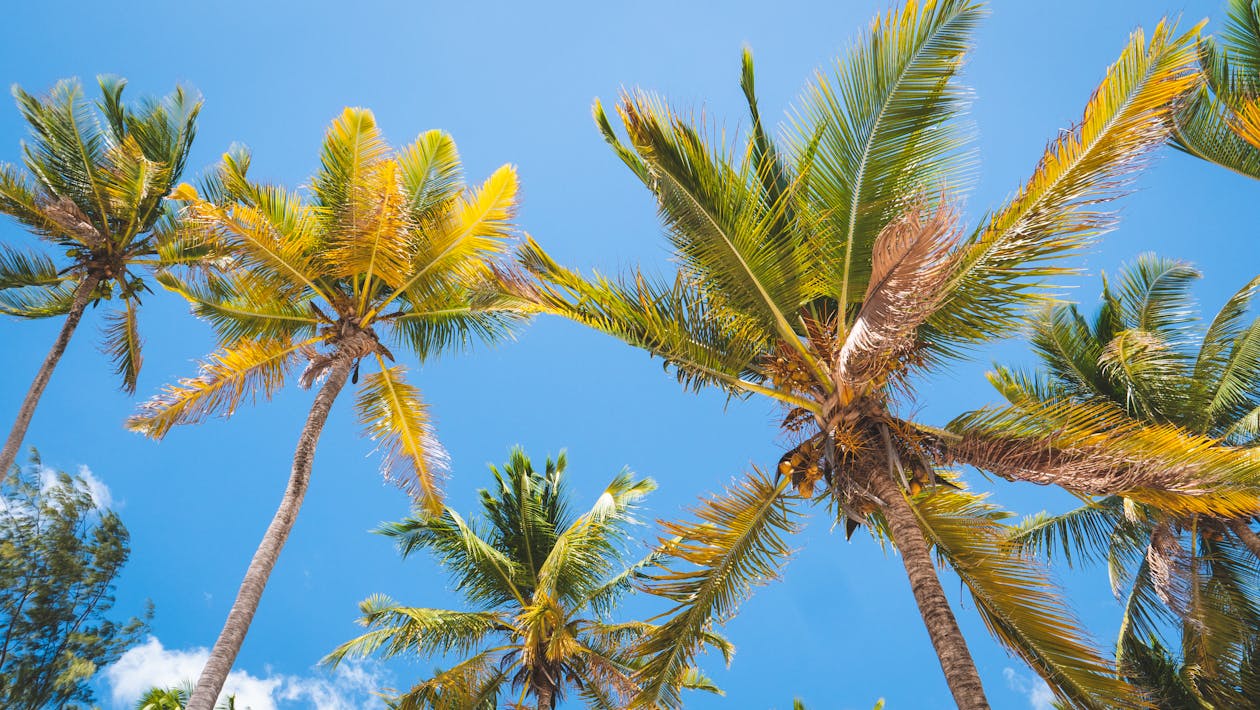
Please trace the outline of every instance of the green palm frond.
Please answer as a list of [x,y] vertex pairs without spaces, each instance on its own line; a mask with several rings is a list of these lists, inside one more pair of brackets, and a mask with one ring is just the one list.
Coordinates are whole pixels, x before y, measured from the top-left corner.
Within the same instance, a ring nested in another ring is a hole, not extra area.
[[1167,135],[1173,101],[1195,87],[1193,31],[1177,36],[1171,25],[1161,21],[1148,40],[1142,31],[1136,31],[1118,61],[1112,65],[1088,104],[1081,124],[1051,143],[1031,179],[962,247],[961,263],[948,289],[949,296],[930,321],[928,338],[942,350],[986,339],[1016,327],[1025,306],[1040,299],[1044,278],[1065,272],[1053,260],[1074,252],[1111,226],[1113,217],[1099,206],[1122,193],[1129,179]]
[[321,322],[309,305],[310,299],[308,295],[268,280],[260,279],[251,271],[229,271],[222,273],[210,273],[198,278],[184,278],[171,271],[158,273],[159,284],[189,300],[193,314],[209,323],[217,333],[220,343],[227,345],[246,339],[260,338],[303,339],[313,336]]
[[599,275],[589,279],[560,266],[534,242],[528,239],[519,252],[523,264],[542,283],[509,283],[506,288],[537,304],[542,310],[573,320],[648,350],[674,368],[680,382],[693,390],[712,384],[737,395],[752,391],[772,394],[758,383],[765,378],[755,370],[754,361],[770,338],[764,330],[723,307],[679,276],[672,285],[656,283],[638,273],[626,282],[616,282]]
[[456,197],[462,187],[463,177],[462,167],[455,144],[450,135],[440,130],[431,130],[424,133],[412,144],[401,151],[398,158],[400,175],[406,192],[409,196],[408,207],[410,214],[421,216],[429,213],[433,208]]
[[471,289],[452,287],[430,289],[418,302],[404,296],[398,300],[398,310],[382,316],[395,330],[398,341],[408,346],[422,362],[445,352],[466,350],[476,341],[492,343],[510,339],[520,324],[529,316],[532,308],[518,299],[499,292],[492,286],[487,285]]
[[532,575],[521,562],[511,559],[488,542],[456,512],[448,507],[440,517],[413,516],[396,523],[385,523],[377,529],[378,533],[394,539],[401,554],[405,557],[421,549],[431,550],[455,576],[455,589],[475,604],[492,607],[514,602],[524,604],[524,596],[520,590],[530,588]]
[[916,196],[935,201],[947,184],[951,190],[968,185],[972,156],[965,149],[972,135],[961,117],[968,96],[955,80],[984,9],[970,0],[910,1],[874,21],[869,32],[857,39],[846,57],[830,72],[821,72],[806,90],[795,120],[794,152],[806,177],[805,195],[819,221],[810,241],[810,250],[819,261],[816,288],[840,304],[838,311],[847,317],[848,306],[859,302],[869,280],[872,248],[876,235],[906,207],[906,201]]
[[1188,262],[1160,257],[1144,252],[1122,270],[1116,289],[1126,326],[1131,329],[1145,331],[1176,331],[1196,320],[1189,286],[1203,275]]
[[651,187],[674,246],[683,259],[682,268],[700,279],[710,282],[728,298],[730,306],[786,341],[800,341],[789,320],[800,301],[800,274],[802,267],[791,235],[773,234],[781,205],[765,204],[756,177],[757,166],[717,148],[687,121],[679,117],[657,99],[644,94],[627,95],[618,109],[633,146],[647,167]]
[[358,623],[370,631],[340,646],[321,661],[333,667],[348,659],[365,658],[375,655],[387,658],[410,653],[425,654],[466,653],[478,647],[491,633],[510,627],[508,621],[495,612],[465,612],[404,606],[384,595],[373,595],[360,603],[361,616]]
[[1060,698],[1088,708],[1143,707],[1138,690],[1116,678],[1114,667],[1089,641],[1044,571],[1010,545],[1008,529],[998,521],[1002,513],[979,496],[942,487],[912,501],[927,539],[963,580],[989,630],[1007,647],[1034,667]]
[[121,308],[108,315],[105,330],[106,350],[115,363],[117,373],[122,376],[124,390],[130,394],[134,394],[138,375],[143,359],[141,354],[142,340],[139,332],[137,320],[137,304],[131,299],[125,299]]
[[1118,496],[1108,496],[1065,513],[1051,516],[1043,512],[1028,517],[1013,529],[1010,538],[1012,545],[1050,560],[1059,554],[1069,566],[1073,566],[1073,556],[1085,566],[1106,560],[1112,547],[1120,539],[1134,535],[1124,535],[1132,526],[1126,522],[1124,500]]
[[627,535],[627,527],[636,522],[634,515],[638,508],[638,502],[657,487],[651,478],[636,480],[629,471],[622,471],[604,490],[593,507],[556,536],[550,552],[540,566],[535,593],[567,600],[587,600],[599,590],[607,588],[608,576],[621,557],[619,546]]
[[704,644],[706,634],[734,613],[740,602],[749,595],[753,586],[774,579],[790,553],[783,536],[794,531],[793,513],[782,493],[788,482],[785,477],[777,484],[758,472],[725,490],[724,494],[705,501],[691,512],[699,519],[694,523],[663,523],[662,550],[677,562],[652,578],[644,587],[647,592],[676,604],[662,616],[665,620],[639,644],[636,653],[646,660],[636,676],[642,688],[630,707],[681,707],[677,687]]

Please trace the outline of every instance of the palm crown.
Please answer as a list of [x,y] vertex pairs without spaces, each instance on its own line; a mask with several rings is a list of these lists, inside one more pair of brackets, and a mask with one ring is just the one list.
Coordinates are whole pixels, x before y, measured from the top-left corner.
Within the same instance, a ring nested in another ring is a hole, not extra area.
[[[632,678],[636,663],[629,646],[653,627],[639,622],[613,624],[605,620],[620,598],[657,560],[655,553],[634,564],[627,564],[625,545],[639,501],[656,487],[650,479],[636,479],[626,470],[614,477],[588,512],[573,516],[565,491],[566,458],[563,453],[539,472],[518,448],[502,470],[492,467],[493,487],[480,491],[481,519],[466,520],[449,506],[438,516],[421,515],[383,526],[379,532],[395,539],[404,557],[422,549],[432,552],[451,575],[456,588],[476,611],[456,611],[407,607],[379,594],[362,602],[360,623],[371,630],[330,653],[329,662],[378,653],[388,657],[403,653],[466,654],[467,658],[419,683],[399,698],[398,708],[496,708],[509,685],[522,689],[517,708],[531,695],[539,710],[551,710],[569,688],[576,688],[590,708],[619,708],[637,688]],[[713,688],[693,669],[683,681],[689,687]],[[719,637],[710,635],[707,641],[726,647]]]
[[[1188,289],[1199,273],[1183,262],[1145,255],[1121,272],[1114,286],[1105,279],[1099,312],[1088,320],[1072,305],[1045,310],[1033,323],[1033,343],[1046,374],[1000,368],[990,377],[1011,403],[1077,403],[1111,409],[1114,417],[1145,425],[1171,425],[1233,445],[1254,447],[1260,434],[1260,321],[1248,317],[1248,307],[1260,283],[1257,278],[1233,295],[1206,328],[1197,328]],[[1260,692],[1252,665],[1256,656],[1255,640],[1260,634],[1260,603],[1252,582],[1260,572],[1260,547],[1248,550],[1249,519],[1169,513],[1116,495],[1105,497],[1062,515],[1032,517],[1023,523],[1013,539],[1029,549],[1090,562],[1107,561],[1115,591],[1124,598],[1125,614],[1117,652],[1122,672],[1142,681],[1165,704],[1173,699],[1160,675],[1151,673],[1171,662],[1158,639],[1170,624],[1181,633],[1183,674],[1172,687],[1197,699],[1193,706],[1233,705]]]
[[368,358],[379,367],[364,377],[355,406],[368,434],[382,443],[385,474],[432,507],[439,507],[443,452],[433,436],[431,421],[418,390],[404,379],[404,367],[395,364],[391,347],[405,346],[423,360],[478,337],[493,339],[504,335],[519,313],[502,308],[501,299],[476,293],[511,234],[518,186],[514,168],[504,165],[476,189],[464,188],[460,160],[449,134],[430,130],[408,147],[392,155],[369,110],[348,108],[328,130],[309,202],[296,193],[248,180],[249,155],[242,151],[230,152],[204,186],[205,198],[189,185],[180,185],[173,197],[187,201],[184,215],[186,239],[203,241],[224,256],[219,269],[189,275],[163,274],[162,284],[186,296],[196,313],[216,328],[222,346],[202,364],[200,375],[168,387],[130,419],[130,427],[159,438],[176,425],[196,422],[215,413],[230,414],[243,400],[277,391],[300,360],[307,363],[299,382],[307,387],[338,364],[348,367]]
[[61,259],[0,244],[0,312],[29,319],[65,315],[71,310],[78,290],[88,302],[119,296],[122,306],[108,317],[105,349],[113,358],[126,390],[134,392],[141,359],[136,313],[141,294],[149,289],[142,272],[200,258],[183,247],[163,221],[170,216],[162,201],[182,173],[195,132],[195,120],[202,104],[180,88],[164,99],[128,106],[121,100],[126,81],[111,77],[99,78],[102,96],[94,111],[76,80],[60,81],[45,98],[14,88],[21,113],[31,127],[31,140],[23,145],[24,171],[13,165],[0,165],[0,212],[13,217],[42,239],[65,251]]
[[[876,21],[849,56],[807,88],[781,147],[770,138],[758,111],[751,58],[745,53],[742,84],[752,119],[746,140],[729,148],[715,145],[708,132],[651,95],[630,92],[617,107],[630,141],[624,144],[597,103],[594,118],[615,152],[653,192],[680,266],[676,279],[661,282],[636,271],[624,278],[586,277],[558,265],[532,240],[523,247],[520,260],[532,277],[509,284],[517,293],[551,311],[619,337],[665,359],[685,386],[718,386],[735,395],[764,394],[786,407],[783,430],[800,442],[783,456],[778,471],[807,499],[821,488],[839,518],[892,537],[902,556],[930,630],[959,705],[983,708],[985,701],[927,553],[929,543],[962,574],[990,628],[1042,673],[1060,695],[1088,705],[1137,703],[1099,654],[1085,647],[1040,573],[1003,559],[1001,513],[973,496],[947,487],[938,466],[969,463],[1013,479],[1060,483],[1085,492],[1125,490],[1133,497],[1178,502],[1186,507],[1255,505],[1254,462],[1228,453],[1203,454],[1192,439],[1176,439],[1170,450],[1128,437],[1105,438],[1067,429],[1054,442],[1035,438],[991,412],[962,423],[957,433],[927,427],[895,412],[915,403],[911,377],[1015,329],[1028,307],[1044,298],[1043,281],[1065,270],[1056,260],[1079,249],[1113,223],[1100,205],[1121,193],[1131,174],[1168,135],[1171,106],[1195,85],[1193,38],[1161,23],[1149,37],[1138,31],[1091,98],[1081,123],[1051,143],[1029,181],[967,235],[952,206],[971,169],[962,89],[955,82],[982,8],[966,0],[914,1]],[[677,623],[643,647],[655,671],[681,669],[697,633],[730,611],[752,580],[765,578],[785,550],[778,534],[792,526],[779,498],[785,483],[756,476],[701,510],[701,524],[679,527],[681,558],[696,565],[664,577],[660,592],[677,600]],[[674,703],[665,686],[650,683],[639,704]],[[1149,475],[1175,457],[1187,474],[1175,481]],[[1236,487],[1211,500],[1195,497],[1221,476]],[[929,489],[906,507],[905,492]]]

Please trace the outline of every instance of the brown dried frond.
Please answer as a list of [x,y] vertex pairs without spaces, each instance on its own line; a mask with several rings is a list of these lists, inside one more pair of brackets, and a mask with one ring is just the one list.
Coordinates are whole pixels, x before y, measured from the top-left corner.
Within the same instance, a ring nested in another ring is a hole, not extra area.
[[934,212],[928,213],[923,206],[911,208],[903,216],[884,227],[873,244],[871,278],[859,313],[835,359],[838,378],[852,384],[866,383],[898,368],[899,359],[912,349],[914,334],[939,305],[943,290],[957,262],[956,247],[960,240],[957,212],[943,202]]

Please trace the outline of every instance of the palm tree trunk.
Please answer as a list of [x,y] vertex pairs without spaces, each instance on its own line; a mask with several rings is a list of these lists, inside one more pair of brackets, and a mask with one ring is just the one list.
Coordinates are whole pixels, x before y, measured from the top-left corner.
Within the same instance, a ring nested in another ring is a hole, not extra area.
[[66,349],[80,321],[93,292],[100,281],[100,276],[89,272],[83,278],[75,290],[72,303],[58,336],[31,384],[18,412],[17,418],[0,453],[0,484],[4,481],[15,462],[20,447],[24,439],[36,408],[53,372]]
[[1250,527],[1250,520],[1238,519],[1232,519],[1228,523],[1230,529],[1256,558],[1260,560],[1260,535],[1253,531]]
[[887,520],[893,543],[900,552],[915,598],[957,706],[962,710],[987,710],[989,706],[976,667],[941,586],[928,546],[913,511],[901,490],[888,475],[878,472],[871,479],[874,492],[884,503],[882,510]]
[[295,521],[308,487],[316,445],[333,403],[348,379],[353,361],[350,357],[337,356],[330,368],[327,379],[317,394],[299,439],[293,460],[291,475],[281,503],[250,564],[235,601],[185,710],[212,710],[238,654],[258,606],[264,589]]

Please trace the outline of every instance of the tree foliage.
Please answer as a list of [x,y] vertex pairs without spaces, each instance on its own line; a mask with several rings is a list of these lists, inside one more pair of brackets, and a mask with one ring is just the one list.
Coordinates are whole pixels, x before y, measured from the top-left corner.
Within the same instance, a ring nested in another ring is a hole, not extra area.
[[87,482],[81,477],[46,469],[36,454],[28,467],[12,475],[0,490],[0,706],[17,710],[44,710],[50,708],[86,708],[94,696],[89,683],[96,671],[117,659],[147,631],[151,608],[141,617],[118,622],[111,618],[115,580],[130,553],[128,532],[116,513],[99,507]]

